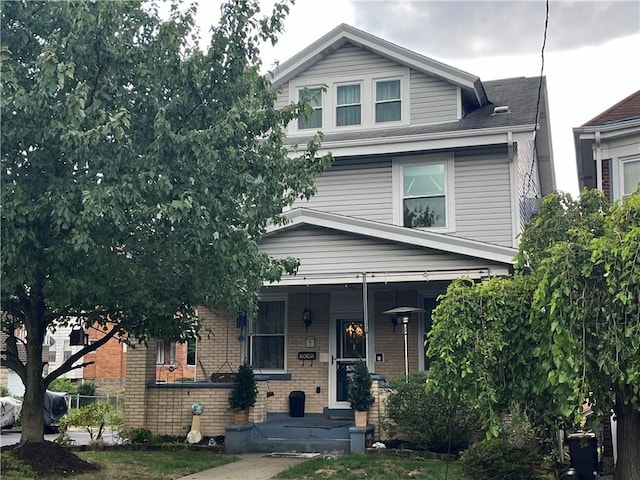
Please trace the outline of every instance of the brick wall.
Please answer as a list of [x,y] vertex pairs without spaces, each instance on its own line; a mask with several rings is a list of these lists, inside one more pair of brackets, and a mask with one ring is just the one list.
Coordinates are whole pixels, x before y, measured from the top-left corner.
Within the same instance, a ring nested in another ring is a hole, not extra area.
[[[97,387],[97,393],[101,394],[121,392],[124,387],[127,365],[127,345],[119,341],[119,337],[114,337],[98,349],[84,356],[84,362],[94,362],[83,368],[83,379],[92,381]],[[102,338],[107,334],[109,330],[103,331],[100,326],[94,325],[94,327],[86,330],[89,337],[89,343],[94,342]]]

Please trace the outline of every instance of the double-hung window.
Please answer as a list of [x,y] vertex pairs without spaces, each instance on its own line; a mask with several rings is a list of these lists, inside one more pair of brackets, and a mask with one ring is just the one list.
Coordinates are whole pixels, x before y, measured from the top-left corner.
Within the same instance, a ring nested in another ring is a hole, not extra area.
[[446,175],[446,164],[442,162],[403,167],[403,226],[414,228],[446,227],[446,193],[445,189]]
[[401,91],[401,87],[400,80],[391,80],[387,81],[376,81],[376,88],[375,111],[375,122],[378,123],[396,121],[400,121],[402,112]]
[[336,93],[336,126],[360,125],[362,121],[361,86],[358,82],[358,84],[341,85],[337,86]]
[[622,163],[622,197],[623,199],[627,198],[637,191],[640,181],[640,159],[636,158],[635,159],[623,160]]
[[322,117],[323,113],[322,102],[322,89],[318,87],[310,88],[299,89],[298,98],[301,101],[305,100],[309,102],[310,107],[310,111],[306,111],[301,114],[298,120],[298,129],[316,129],[322,127]]
[[250,360],[254,369],[277,371],[283,371],[285,368],[285,334],[286,302],[283,300],[274,300],[259,301],[257,316],[251,321],[250,350]]
[[453,156],[446,154],[431,154],[418,156],[398,157],[393,159],[393,185],[394,197],[393,218],[394,224],[410,228],[436,229],[450,231],[455,231],[455,222],[454,203],[455,193]]

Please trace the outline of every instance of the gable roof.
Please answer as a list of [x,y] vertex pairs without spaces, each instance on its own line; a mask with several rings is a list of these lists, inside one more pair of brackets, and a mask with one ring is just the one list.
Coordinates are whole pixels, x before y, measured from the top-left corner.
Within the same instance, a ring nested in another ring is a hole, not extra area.
[[482,83],[478,77],[392,43],[346,24],[341,24],[307,47],[274,69],[272,83],[276,86],[282,85],[298,75],[302,72],[348,43],[353,44],[396,62],[424,73],[444,80],[460,87],[466,100],[476,107],[480,107],[489,103]]
[[404,244],[438,250],[449,253],[463,255],[501,263],[508,265],[513,265],[517,249],[496,245],[429,231],[414,229],[378,222],[304,208],[296,208],[281,214],[288,222],[283,225],[269,227],[264,237],[273,235],[304,225],[309,225],[331,229]]
[[640,118],[640,90],[639,90],[625,98],[584,124],[583,127],[596,126],[603,126],[614,122],[618,122]]

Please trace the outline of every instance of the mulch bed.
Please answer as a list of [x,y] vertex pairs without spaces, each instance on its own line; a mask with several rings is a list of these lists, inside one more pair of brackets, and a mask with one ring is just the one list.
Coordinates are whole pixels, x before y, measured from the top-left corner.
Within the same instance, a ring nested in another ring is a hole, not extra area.
[[73,474],[77,474],[91,472],[99,470],[99,467],[83,460],[68,449],[52,442],[28,443],[24,445],[14,445],[3,448],[2,451],[10,451],[14,456],[28,465],[35,471],[38,476],[43,476]]

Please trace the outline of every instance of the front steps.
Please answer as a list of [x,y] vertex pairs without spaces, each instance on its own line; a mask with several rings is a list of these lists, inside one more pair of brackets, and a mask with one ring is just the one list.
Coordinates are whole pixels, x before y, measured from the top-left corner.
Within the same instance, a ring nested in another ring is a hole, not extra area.
[[244,425],[230,425],[225,428],[225,451],[229,453],[260,452],[264,453],[285,452],[307,453],[311,452],[344,454],[363,451],[367,435],[373,435],[374,427],[358,428],[353,426],[353,412],[349,410],[325,410],[324,414],[308,414],[303,417],[290,417],[288,413],[267,413],[267,421],[263,423],[251,423]]

